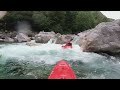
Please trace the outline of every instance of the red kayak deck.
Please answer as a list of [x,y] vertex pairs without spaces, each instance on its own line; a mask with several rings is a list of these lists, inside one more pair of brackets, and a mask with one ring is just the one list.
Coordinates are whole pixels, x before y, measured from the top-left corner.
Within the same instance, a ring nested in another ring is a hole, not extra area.
[[68,63],[66,62],[68,61],[62,60],[58,62],[54,68],[48,79],[76,79],[76,77],[72,69]]
[[62,48],[66,49],[71,48],[73,47],[71,46],[62,46]]

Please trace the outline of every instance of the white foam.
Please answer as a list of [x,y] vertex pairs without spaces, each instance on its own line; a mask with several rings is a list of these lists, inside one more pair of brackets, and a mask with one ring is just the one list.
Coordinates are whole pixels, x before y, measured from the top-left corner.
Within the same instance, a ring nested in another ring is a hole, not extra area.
[[62,49],[61,45],[62,46],[63,45],[57,44],[41,44],[37,46],[28,46],[24,44],[20,44],[18,45],[8,45],[0,49],[0,53],[2,54],[5,59],[8,58],[18,58],[20,60],[25,60],[37,62],[45,61],[45,63],[49,64],[53,64],[62,59],[69,60],[81,60],[83,62],[91,62],[97,59],[98,58],[104,58],[104,57],[94,53],[90,53],[82,52],[81,48],[77,45],[73,45],[73,48],[71,49]]

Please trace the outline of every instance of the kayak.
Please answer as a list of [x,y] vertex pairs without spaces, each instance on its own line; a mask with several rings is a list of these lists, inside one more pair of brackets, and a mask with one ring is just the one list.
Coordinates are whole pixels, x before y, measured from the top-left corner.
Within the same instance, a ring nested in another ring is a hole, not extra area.
[[50,79],[76,79],[76,75],[74,73],[72,69],[68,63],[67,61],[63,60],[62,60],[58,62],[53,69],[49,77],[47,78]]
[[72,48],[72,46],[65,46],[67,45],[61,47],[64,49]]
[[66,62],[68,61],[62,60],[58,62],[53,69],[48,79],[76,79],[76,76],[73,71],[69,64]]

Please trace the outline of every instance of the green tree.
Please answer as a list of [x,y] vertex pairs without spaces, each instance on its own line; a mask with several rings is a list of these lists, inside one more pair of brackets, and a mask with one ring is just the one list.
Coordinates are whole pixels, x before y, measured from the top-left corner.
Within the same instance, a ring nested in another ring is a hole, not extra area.
[[3,18],[4,22],[5,24],[6,22],[6,29],[9,30],[14,29],[14,28],[18,21],[27,21],[31,23],[32,23],[32,17],[31,19],[32,15],[32,11],[8,11],[6,16]]
[[49,16],[50,23],[51,29],[50,27],[50,32],[52,30],[53,32],[53,30],[58,33],[63,33],[63,27],[65,15],[66,12],[64,11],[50,11],[48,16]]
[[32,20],[33,18],[35,28],[39,31],[44,30],[45,31],[49,31],[50,27],[50,22],[49,18],[45,12],[41,11],[34,11],[33,13]]
[[77,29],[80,31],[83,31],[89,29],[94,28],[95,24],[95,19],[93,14],[89,11],[80,11],[82,12],[78,12],[78,14],[76,18]]
[[95,26],[96,25],[102,22],[106,22],[111,21],[109,19],[100,12],[98,11],[91,11],[92,15],[93,14],[95,22]]
[[66,13],[63,27],[65,33],[72,33],[76,32],[76,18],[77,12],[75,11],[66,11]]
[[102,14],[101,12],[97,11],[8,11],[4,18],[0,19],[0,29],[14,30],[17,23],[22,21],[26,21],[31,24],[33,31],[42,31],[40,30],[48,31],[52,31],[62,33],[62,34],[75,33],[89,29],[93,28],[98,24],[102,22],[106,22],[111,20],[109,19]]

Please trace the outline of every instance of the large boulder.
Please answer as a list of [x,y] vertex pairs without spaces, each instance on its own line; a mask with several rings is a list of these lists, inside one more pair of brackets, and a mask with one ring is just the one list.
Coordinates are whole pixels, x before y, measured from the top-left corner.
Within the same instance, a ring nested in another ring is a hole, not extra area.
[[80,38],[79,43],[79,44],[83,51],[88,52],[104,52],[110,54],[120,53],[120,20],[115,20],[117,21],[109,22],[105,22],[101,23],[98,25],[93,29],[89,30],[79,33]]
[[13,41],[15,40],[9,37],[6,37],[4,40],[4,42],[11,43],[15,42]]
[[14,39],[16,40],[14,41],[23,42],[27,42],[31,40],[28,36],[22,33],[18,33]]
[[36,43],[47,43],[50,39],[55,37],[55,33],[53,32],[42,32],[44,31],[40,32],[39,34],[35,35],[35,39]]

